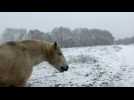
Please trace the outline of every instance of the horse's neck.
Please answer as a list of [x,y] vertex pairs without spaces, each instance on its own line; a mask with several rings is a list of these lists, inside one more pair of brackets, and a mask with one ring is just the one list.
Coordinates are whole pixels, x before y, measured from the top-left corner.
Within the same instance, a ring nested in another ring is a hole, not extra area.
[[41,50],[41,47],[37,46],[31,48],[31,46],[27,46],[26,49],[26,51],[29,55],[32,62],[32,65],[35,65],[40,63],[46,60],[45,53],[44,56]]
[[[47,61],[46,57],[44,57],[46,56],[41,53],[43,52],[40,52],[37,50],[33,51],[29,51],[30,57],[33,65],[36,65],[44,61]],[[39,47],[38,49],[40,49]]]
[[35,65],[40,63],[44,61],[47,61],[47,50],[45,49],[46,50],[42,50],[42,45],[39,43],[34,41],[34,43],[30,41],[26,42],[23,42],[24,45],[25,43],[25,46],[26,50],[30,56],[31,62],[32,60],[32,65]]
[[36,56],[38,57],[33,57],[31,58],[32,62],[32,64],[33,66],[39,64],[44,61],[46,60],[41,56]]

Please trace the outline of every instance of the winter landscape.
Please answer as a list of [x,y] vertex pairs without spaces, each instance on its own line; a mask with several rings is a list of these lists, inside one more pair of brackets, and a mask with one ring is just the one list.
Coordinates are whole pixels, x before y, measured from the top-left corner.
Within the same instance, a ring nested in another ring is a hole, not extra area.
[[53,65],[49,64],[46,60],[41,63],[33,66],[33,70],[32,74],[26,83],[25,87],[134,87],[134,36],[133,23],[134,13],[96,13],[60,13],[55,13],[13,13],[0,13],[1,18],[0,19],[1,23],[0,24],[0,44],[7,43],[5,42],[12,41],[35,40],[54,42],[58,43],[61,48],[63,54],[69,66],[68,70],[62,73],[55,69]]
[[134,85],[134,61],[133,63],[134,56],[133,58],[134,52],[134,45],[126,45],[128,46],[120,45],[113,45],[111,46],[101,46],[91,47],[71,48],[63,49],[63,52],[68,62],[70,67],[68,71],[63,73],[60,73],[57,71],[50,65],[46,62],[44,62],[34,67],[34,70],[32,76],[29,81],[28,80],[27,86],[34,87],[133,87]]

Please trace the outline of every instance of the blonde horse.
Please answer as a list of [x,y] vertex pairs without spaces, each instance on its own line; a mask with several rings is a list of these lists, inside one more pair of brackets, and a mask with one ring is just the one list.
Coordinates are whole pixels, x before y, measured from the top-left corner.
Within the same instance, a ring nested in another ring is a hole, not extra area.
[[65,59],[63,54],[59,46],[56,42],[52,43],[52,42],[43,41],[43,42],[35,40],[23,40],[25,41],[15,42],[8,42],[0,46],[0,86],[16,86],[14,87],[20,86],[24,86],[27,81],[31,75],[33,68],[33,66],[42,62],[43,61],[47,61],[51,64],[58,70],[61,72],[67,71],[69,67],[68,66]]

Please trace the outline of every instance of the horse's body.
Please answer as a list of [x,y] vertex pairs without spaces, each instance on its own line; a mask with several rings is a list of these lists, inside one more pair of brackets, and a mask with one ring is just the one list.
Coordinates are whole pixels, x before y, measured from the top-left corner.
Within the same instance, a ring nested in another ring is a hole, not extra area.
[[23,40],[25,41],[17,42],[8,42],[0,46],[0,86],[23,86],[29,78],[31,75],[33,68],[33,66],[42,62],[43,61],[47,61],[51,64],[57,69],[62,72],[67,70],[68,68],[68,67],[65,60],[64,56],[63,56],[59,46],[58,47],[57,43],[44,42],[32,40]]

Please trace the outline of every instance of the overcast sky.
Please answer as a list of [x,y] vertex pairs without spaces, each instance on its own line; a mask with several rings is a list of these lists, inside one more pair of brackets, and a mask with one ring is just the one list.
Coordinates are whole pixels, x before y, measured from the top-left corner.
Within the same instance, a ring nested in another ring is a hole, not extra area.
[[30,29],[38,29],[45,32],[51,31],[54,27],[65,26],[63,27],[68,27],[72,29],[80,27],[85,27],[90,29],[93,28],[97,28],[104,29],[108,30],[113,33],[113,35],[117,37],[117,38],[122,37],[130,36],[134,36],[134,12],[0,12],[0,32],[1,32],[6,28],[25,28],[29,30]]

